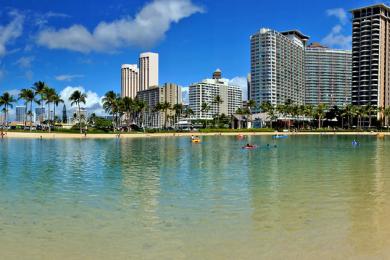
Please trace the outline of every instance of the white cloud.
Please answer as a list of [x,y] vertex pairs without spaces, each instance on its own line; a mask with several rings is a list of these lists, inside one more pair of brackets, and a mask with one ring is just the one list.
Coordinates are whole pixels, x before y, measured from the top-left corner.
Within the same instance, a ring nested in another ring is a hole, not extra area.
[[193,4],[190,0],[156,0],[146,5],[136,14],[135,18],[127,17],[109,22],[100,22],[91,33],[85,26],[76,24],[69,27],[57,30],[53,28],[48,28],[38,33],[37,42],[40,46],[45,46],[51,49],[64,49],[86,53],[93,51],[102,52],[112,52],[120,48],[130,46],[137,46],[147,48],[151,47],[164,37],[166,32],[169,30],[172,23],[177,23],[182,19],[203,11],[201,7]]
[[343,29],[341,25],[337,25],[332,28],[332,29],[330,33],[322,39],[322,43],[330,47],[336,47],[344,49],[351,49],[352,37],[351,35],[345,35],[342,33],[342,29]]
[[183,104],[189,104],[189,87],[182,87],[182,100]]
[[53,17],[64,18],[69,18],[70,16],[68,14],[60,13],[50,11],[48,12],[43,16],[45,16],[49,18]]
[[48,20],[51,18],[69,18],[70,16],[66,14],[62,13],[58,13],[50,11],[46,13],[36,13],[34,19],[34,24],[39,27],[41,27],[41,28],[47,24],[48,24]]
[[333,8],[335,9],[330,9],[326,10],[327,15],[329,16],[333,16],[337,18],[342,25],[346,24],[348,20],[347,12],[342,8]]
[[5,91],[7,92],[11,95],[16,99],[17,99],[20,92],[18,89],[13,89]]
[[18,59],[15,63],[17,65],[21,68],[29,68],[31,67],[31,63],[34,61],[35,57],[31,56],[24,56],[26,57],[22,57]]
[[104,114],[104,110],[102,108],[102,98],[104,97],[101,97],[95,92],[89,90],[87,91],[81,86],[75,86],[77,87],[70,86],[66,86],[60,93],[61,98],[63,99],[65,104],[68,111],[71,111],[75,109],[75,107],[72,108],[71,103],[69,100],[69,98],[74,91],[78,90],[87,95],[86,102],[86,104],[81,104],[81,106],[87,109],[88,113]]
[[242,89],[242,96],[243,100],[246,100],[247,98],[248,89],[247,88],[247,78],[242,76],[238,76],[228,80],[229,85],[233,85],[238,86]]
[[5,55],[7,53],[6,46],[10,42],[15,39],[19,37],[22,33],[23,28],[24,16],[19,13],[15,11],[13,11],[8,14],[12,17],[12,20],[6,25],[0,25],[0,57]]
[[81,78],[85,76],[83,75],[76,74],[72,75],[68,74],[62,74],[64,75],[59,75],[55,77],[56,80],[61,81],[71,81],[76,78]]

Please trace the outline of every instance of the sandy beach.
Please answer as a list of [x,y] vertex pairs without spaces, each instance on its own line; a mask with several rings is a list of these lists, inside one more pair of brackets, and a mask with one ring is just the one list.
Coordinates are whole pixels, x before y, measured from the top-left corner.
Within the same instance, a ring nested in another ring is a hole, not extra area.
[[234,136],[240,134],[248,136],[263,136],[279,134],[280,135],[370,135],[375,136],[379,134],[384,135],[390,135],[390,132],[379,132],[381,133],[373,132],[238,132],[224,132],[202,133],[198,132],[178,133],[121,133],[118,137],[118,134],[87,134],[87,135],[76,133],[46,133],[14,132],[10,131],[12,132],[7,132],[4,138],[9,138],[44,139],[99,139],[128,138],[142,138],[165,137],[184,137],[193,135],[202,136]]

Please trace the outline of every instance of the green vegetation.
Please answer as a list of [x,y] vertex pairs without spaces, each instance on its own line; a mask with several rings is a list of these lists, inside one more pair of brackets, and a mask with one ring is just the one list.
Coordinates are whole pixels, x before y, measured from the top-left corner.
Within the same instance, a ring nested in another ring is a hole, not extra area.
[[[122,97],[113,91],[108,91],[102,99],[104,111],[111,116],[110,120],[92,114],[89,118],[85,118],[81,110],[81,105],[86,103],[87,95],[77,90],[70,95],[71,105],[76,107],[77,111],[74,115],[74,120],[77,124],[69,130],[62,129],[62,124],[55,114],[57,106],[64,102],[54,88],[49,87],[44,81],[38,81],[33,84],[32,88],[22,89],[18,95],[18,100],[22,100],[25,107],[24,127],[20,127],[32,131],[33,111],[34,104],[42,108],[47,105],[47,116],[45,120],[43,116],[39,117],[39,127],[37,131],[41,130],[63,132],[80,132],[86,131],[90,133],[96,132],[103,133],[140,131],[147,132],[174,132],[174,126],[182,119],[188,119],[194,127],[203,132],[260,132],[287,129],[297,131],[356,131],[382,129],[389,129],[390,107],[382,108],[370,104],[363,106],[357,106],[349,104],[343,107],[329,107],[323,104],[315,106],[295,104],[289,100],[284,104],[273,105],[267,102],[260,104],[248,99],[246,107],[236,109],[236,114],[242,115],[239,120],[244,120],[249,129],[232,130],[232,116],[218,113],[207,119],[196,120],[192,119],[194,112],[191,108],[178,104],[173,105],[167,102],[163,102],[149,108],[145,102],[136,98]],[[10,93],[6,92],[0,96],[0,107],[3,114],[2,131],[8,128],[8,114],[9,110],[17,100]],[[145,129],[144,124],[146,110],[163,113],[164,124],[163,129]],[[218,94],[209,105],[205,102],[201,104],[200,114],[204,117],[208,116],[212,105],[219,107],[225,102]],[[253,125],[257,123],[254,112],[260,112],[265,114],[265,128],[259,129],[252,129]]]

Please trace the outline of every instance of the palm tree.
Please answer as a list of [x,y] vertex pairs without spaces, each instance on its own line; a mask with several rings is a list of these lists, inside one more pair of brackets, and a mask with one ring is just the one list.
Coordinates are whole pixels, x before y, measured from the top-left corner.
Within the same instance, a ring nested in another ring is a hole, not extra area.
[[160,107],[159,105],[160,110],[164,112],[165,121],[164,122],[164,129],[168,128],[167,127],[168,114],[168,110],[170,110],[172,108],[170,103],[168,102],[167,102],[160,103]]
[[254,108],[256,108],[256,102],[253,100],[251,99],[247,101],[247,106],[249,114],[249,120],[252,124],[253,119],[252,121],[252,113]]
[[38,101],[37,100],[38,105],[41,105],[41,115],[40,120],[39,118],[41,125],[43,121],[43,113],[42,113],[44,105],[45,97],[45,88],[47,87],[46,83],[42,81],[38,81],[33,84],[33,90],[35,91],[35,95],[39,95],[40,97]]
[[[203,102],[201,105],[201,110],[202,116],[200,117],[204,117],[204,114],[203,113],[207,114],[208,112],[211,108],[207,103],[208,102]],[[206,119],[205,118],[206,124],[205,128],[206,127],[207,129],[207,126],[208,120]]]
[[[29,114],[30,118],[30,132],[32,129],[32,104],[34,100],[35,102],[35,94],[33,90],[31,89],[22,89],[19,94],[19,98],[17,99],[22,99],[24,100],[25,108],[25,120],[24,124],[26,127],[27,117]],[[30,111],[28,111],[28,105],[30,102]]]
[[310,128],[311,123],[314,113],[314,107],[311,105],[305,105],[304,108],[303,114],[306,118],[310,118],[309,125]]
[[69,98],[69,101],[71,101],[71,106],[75,105],[73,104],[77,105],[79,114],[79,123],[80,133],[82,133],[81,122],[81,110],[80,103],[86,104],[86,100],[87,96],[85,93],[81,93],[79,90],[75,90],[71,95]]
[[55,93],[52,98],[52,101],[54,105],[53,109],[54,115],[54,123],[55,125],[56,110],[56,106],[57,108],[60,103],[64,103],[64,101],[65,100],[61,99],[60,95],[57,94],[59,93]]
[[13,103],[17,102],[16,101],[14,97],[8,92],[4,92],[2,96],[0,96],[0,106],[4,106],[3,110],[4,114],[3,128],[7,126],[8,126],[8,122],[7,118],[8,112],[8,108],[13,108]]
[[52,120],[50,111],[51,109],[50,104],[54,102],[54,98],[57,94],[55,90],[55,89],[49,87],[45,87],[44,90],[44,92],[46,103],[48,107],[48,121],[47,119],[48,124],[48,128],[49,134],[51,131],[51,122]]
[[175,104],[174,104],[172,108],[175,112],[175,116],[174,114],[175,119],[174,120],[176,124],[177,122],[180,118],[184,108],[183,104],[179,103]]
[[192,114],[193,115],[194,115],[194,111],[189,107],[186,107],[184,111],[184,117],[186,118],[190,118]]
[[126,116],[125,116],[127,120],[127,127],[128,131],[130,131],[131,123],[131,113],[134,112],[135,103],[131,97],[126,97],[128,96],[122,98],[122,100],[121,105],[122,103],[123,112],[124,112]]
[[390,107],[386,107],[383,109],[383,113],[385,118],[386,124],[388,130],[389,132],[389,123],[390,111]]
[[354,113],[357,117],[357,126],[360,130],[361,128],[361,119],[365,114],[365,107],[361,106],[354,106]]
[[318,128],[320,129],[322,125],[322,120],[324,117],[325,116],[325,112],[327,108],[326,104],[319,104],[316,108],[315,110],[315,114],[318,119]]
[[217,112],[218,110],[217,115],[217,129],[219,126],[219,120],[220,110],[220,106],[224,101],[221,97],[220,95],[216,95],[214,98],[213,103],[217,105],[218,106],[217,109],[218,107]]
[[276,110],[275,108],[270,102],[266,101],[261,103],[259,108],[262,113],[266,113],[267,115],[267,117],[270,121],[270,128],[272,128],[272,122],[277,119],[276,112],[275,114]]
[[370,104],[368,104],[365,109],[367,114],[369,118],[369,129],[371,128],[372,118],[372,116],[370,115],[374,114],[379,111],[378,109]]
[[112,122],[113,120],[113,125],[114,131],[115,133],[116,127],[115,121],[116,119],[115,117],[118,110],[118,96],[120,96],[113,91],[108,91],[102,100],[103,104],[103,108],[107,114],[108,113],[111,114],[113,117]]
[[142,100],[136,99],[135,100],[135,110],[138,123],[140,122],[141,126],[143,129],[143,131],[145,131],[144,124],[143,119],[144,121],[144,115],[145,111],[147,108],[148,107],[146,102]]

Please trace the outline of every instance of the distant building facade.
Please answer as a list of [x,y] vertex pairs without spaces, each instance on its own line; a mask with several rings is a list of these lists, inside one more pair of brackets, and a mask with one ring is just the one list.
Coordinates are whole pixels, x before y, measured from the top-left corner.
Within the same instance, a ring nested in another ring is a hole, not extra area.
[[41,123],[46,120],[46,112],[45,107],[36,107],[35,110],[35,122],[37,123]]
[[250,95],[251,91],[251,77],[250,73],[248,73],[247,78],[247,100],[250,100],[251,98],[251,93]]
[[259,105],[264,102],[269,102],[274,105],[284,104],[288,101],[297,104],[303,104],[305,97],[305,49],[306,43],[309,38],[297,30],[282,32],[278,32],[274,30],[264,28],[259,31],[250,37],[251,45],[251,64],[250,99],[254,100]]
[[80,112],[78,109],[75,109],[73,116],[72,121],[73,124],[78,123],[81,118],[81,121],[83,121],[87,120],[88,115],[87,110],[86,108],[80,108]]
[[26,120],[26,107],[24,106],[17,106],[15,107],[16,113],[16,122],[25,122]]
[[139,90],[139,70],[136,64],[123,64],[121,68],[121,96],[124,97],[128,97],[135,98],[137,93]]
[[390,43],[390,7],[383,4],[376,4],[371,6],[355,9],[351,11],[353,16],[352,27],[352,104],[357,105],[372,105],[376,107],[380,107],[385,108],[390,106]]
[[135,98],[138,92],[149,88],[159,86],[159,57],[158,53],[146,52],[140,54],[138,66],[137,64],[122,64],[121,69],[121,96]]
[[306,47],[305,56],[305,104],[312,105],[325,104],[329,107],[338,106],[343,107],[351,103],[352,71],[352,52],[349,50],[338,50],[325,47],[317,43],[314,43]]
[[[194,119],[212,119],[218,114],[224,114],[228,116],[233,114],[238,108],[242,106],[242,92],[241,88],[237,86],[229,85],[227,80],[222,79],[222,77],[215,77],[215,72],[212,79],[206,79],[198,83],[192,84],[189,88],[189,107],[193,110],[194,114],[192,117]],[[220,96],[223,102],[219,104],[214,102],[215,96]],[[206,103],[210,109],[207,111],[202,111],[202,103]]]
[[159,86],[159,57],[158,53],[146,52],[140,54],[139,63],[139,89],[140,91],[148,89],[149,87],[158,86]]
[[[139,91],[137,94],[137,99],[143,101],[147,104],[147,108],[144,115],[143,122],[143,126],[147,128],[162,128],[165,124],[165,117],[164,112],[160,111],[156,111],[156,107],[158,103],[168,102],[172,107],[176,104],[182,104],[182,88],[176,84],[172,83],[165,83],[162,87],[151,87],[145,90]],[[174,116],[174,111],[170,110],[166,112],[168,116]],[[169,126],[168,121],[166,126]]]

